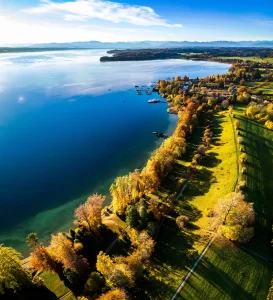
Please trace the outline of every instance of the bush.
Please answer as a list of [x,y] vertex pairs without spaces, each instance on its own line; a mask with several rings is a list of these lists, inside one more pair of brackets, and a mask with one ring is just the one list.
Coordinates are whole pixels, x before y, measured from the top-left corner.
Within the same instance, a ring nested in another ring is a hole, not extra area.
[[240,121],[239,120],[235,120],[234,123],[235,128],[238,129],[240,126]]
[[210,183],[215,183],[216,182],[216,178],[214,176],[210,181]]
[[156,224],[153,222],[149,222],[147,226],[147,228],[148,234],[152,237],[154,235],[156,228]]
[[214,215],[215,214],[213,209],[211,208],[207,208],[206,211],[206,216],[209,217],[213,217]]
[[246,174],[247,172],[246,166],[245,168],[244,166],[241,170],[242,175],[243,174]]
[[238,186],[239,190],[244,190],[246,187],[246,181],[240,181]]
[[224,109],[228,109],[229,105],[229,101],[228,100],[224,100],[223,102],[222,100],[221,107]]
[[243,163],[247,162],[247,159],[248,157],[246,153],[242,153],[240,156],[240,160],[242,164]]
[[179,228],[182,229],[188,225],[189,223],[189,218],[187,216],[183,215],[180,216],[176,218],[176,223]]
[[237,144],[242,144],[243,142],[243,138],[242,137],[238,137],[237,142],[239,143]]
[[186,182],[186,179],[184,178],[180,178],[177,182],[177,187],[178,189],[182,189]]
[[201,160],[202,158],[202,156],[201,155],[197,153],[197,154],[194,155],[192,161],[195,161],[193,160],[197,161],[198,164]]

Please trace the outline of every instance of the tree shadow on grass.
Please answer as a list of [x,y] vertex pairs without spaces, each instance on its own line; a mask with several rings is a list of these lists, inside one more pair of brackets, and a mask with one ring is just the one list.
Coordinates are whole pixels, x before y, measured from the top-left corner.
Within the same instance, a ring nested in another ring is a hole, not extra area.
[[[187,229],[181,230],[176,224],[175,220],[167,219],[164,224],[161,232],[156,244],[156,249],[155,254],[152,260],[156,263],[157,268],[165,267],[165,264],[172,266],[172,269],[175,273],[175,270],[179,270],[187,263],[187,253],[189,249],[192,249],[193,244],[200,239],[199,235],[194,233],[193,230]],[[176,275],[180,276],[180,271]],[[163,266],[162,261],[165,261]]]
[[179,215],[184,215],[188,217],[190,221],[190,222],[194,222],[198,220],[201,216],[202,218],[202,213],[198,208],[193,205],[188,201],[182,201],[179,206],[178,206],[176,211],[178,214]]
[[209,152],[204,159],[201,164],[202,166],[206,167],[211,168],[215,167],[223,161],[217,158],[218,154],[219,153],[213,152]]
[[[220,299],[227,298],[232,299],[253,300],[257,299],[243,287],[248,286],[248,282],[245,281],[249,278],[250,279],[249,268],[251,268],[250,263],[236,259],[227,253],[232,250],[232,247],[229,251],[229,245],[223,245],[222,247],[216,246],[215,241],[209,249],[210,255],[209,257],[216,258],[216,261],[211,262],[207,255],[203,257],[191,278],[187,283],[181,294],[177,299],[192,299],[193,295],[197,299]],[[233,265],[234,270],[230,271],[229,265]],[[236,276],[234,279],[233,274]]]

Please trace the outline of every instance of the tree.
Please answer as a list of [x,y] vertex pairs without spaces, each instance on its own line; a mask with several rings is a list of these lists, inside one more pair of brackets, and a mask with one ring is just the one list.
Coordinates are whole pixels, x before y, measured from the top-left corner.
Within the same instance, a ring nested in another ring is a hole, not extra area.
[[148,219],[147,205],[144,199],[143,199],[139,202],[138,211],[138,212],[140,219],[141,224],[143,228],[146,228],[148,223],[148,221],[149,217]]
[[19,288],[23,286],[30,285],[31,281],[29,276],[21,266],[21,261],[22,255],[14,249],[9,247],[5,247],[4,245],[0,245],[0,295],[4,293],[6,289],[10,289],[16,292]]
[[165,88],[167,84],[165,80],[160,80],[159,84],[161,89],[162,87],[164,89]]
[[130,227],[134,227],[133,228],[137,226],[139,217],[137,209],[135,206],[136,205],[129,205],[126,209],[126,214],[125,212],[126,218],[126,222]]
[[69,268],[65,268],[63,272],[64,275],[66,279],[69,283],[70,286],[77,290],[78,289],[80,288],[81,283],[82,279],[80,273],[76,271],[73,269]]
[[60,269],[55,259],[47,248],[43,246],[40,246],[35,248],[33,252],[30,254],[30,258],[29,262],[30,268],[36,271],[51,271],[60,274]]
[[51,250],[54,256],[57,261],[63,264],[64,268],[70,268],[75,270],[80,273],[86,273],[88,269],[88,263],[86,259],[81,255],[78,255],[73,247],[73,243],[63,234],[61,233],[56,234],[58,235],[52,235],[50,246],[50,250]]
[[181,215],[182,216],[178,216],[176,219],[176,223],[179,228],[182,229],[187,225],[189,224],[189,218],[187,216]]
[[123,289],[114,289],[102,295],[97,299],[99,300],[129,300],[129,298],[126,293]]
[[222,234],[227,238],[231,240],[240,242],[244,243],[250,240],[253,235],[254,231],[252,227],[255,219],[255,213],[253,207],[253,203],[248,203],[244,201],[244,197],[242,193],[234,193],[236,192],[228,194],[225,198],[219,200],[218,204],[214,210],[219,223],[221,227]]
[[203,157],[205,156],[206,148],[204,145],[200,145],[195,152],[199,154]]
[[110,190],[111,195],[112,197],[112,201],[113,207],[115,212],[121,215],[124,214],[126,207],[133,201],[138,198],[140,194],[144,191],[143,185],[140,179],[139,169],[134,171],[134,172],[128,174],[130,175],[123,176],[116,178],[115,182],[111,185]]
[[273,122],[268,120],[268,121],[265,122],[265,127],[271,130],[273,130]]
[[243,163],[247,162],[247,159],[248,157],[246,153],[242,153],[240,156],[240,161]]
[[105,281],[103,277],[100,273],[96,272],[92,272],[89,276],[85,284],[84,288],[84,292],[86,295],[93,296],[94,294],[98,294],[100,293],[102,288],[105,284]]
[[101,225],[101,214],[103,201],[105,200],[105,196],[95,194],[91,196],[90,196],[84,204],[79,206],[75,211],[75,215],[78,220],[78,224],[79,223],[85,227],[91,232],[97,233]]
[[240,125],[240,121],[239,120],[235,120],[234,123],[235,128],[238,129],[239,129]]
[[28,234],[28,235],[26,239],[26,241],[30,249],[34,250],[36,247],[40,246],[39,239],[38,240],[38,235],[35,233],[32,233]]
[[151,256],[154,250],[155,245],[154,241],[150,236],[147,231],[143,231],[139,234],[137,242],[135,243],[137,247],[134,253],[138,254],[137,255],[141,260],[142,264],[146,263]]
[[223,100],[221,104],[221,106],[223,109],[227,109],[229,106],[229,101],[227,100]]
[[233,106],[231,106],[233,105],[229,106],[229,112],[232,116],[233,112]]
[[106,280],[107,284],[111,287],[115,287],[132,288],[134,284],[133,272],[125,261],[123,257],[117,257],[113,259],[115,260],[112,259],[107,255],[101,251],[98,255],[97,258],[96,268],[103,275]]

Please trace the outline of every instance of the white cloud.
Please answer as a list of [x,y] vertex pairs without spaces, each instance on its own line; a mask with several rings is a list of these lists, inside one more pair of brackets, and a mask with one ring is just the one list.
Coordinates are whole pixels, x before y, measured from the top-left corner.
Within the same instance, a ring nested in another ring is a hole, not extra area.
[[84,21],[88,19],[99,19],[116,23],[126,22],[134,25],[147,26],[181,27],[181,24],[170,24],[164,19],[157,14],[155,12],[152,8],[146,6],[128,5],[114,2],[99,0],[82,0],[70,1],[58,3],[47,0],[44,0],[40,6],[24,10],[24,12],[35,14],[54,14],[61,15],[64,20],[71,21],[80,20]]
[[0,32],[0,45],[19,44],[45,43],[56,42],[62,43],[62,42],[85,41],[96,40],[104,42],[130,41],[147,40],[177,40],[181,38],[177,32],[178,28],[169,31],[164,27],[162,31],[154,27],[133,27],[127,26],[126,28],[117,26],[108,26],[105,24],[99,25],[92,25],[88,24],[80,26],[75,22],[68,23],[64,21],[58,23],[41,21],[37,20],[19,18],[15,18],[10,16],[0,16],[0,28],[4,28]]

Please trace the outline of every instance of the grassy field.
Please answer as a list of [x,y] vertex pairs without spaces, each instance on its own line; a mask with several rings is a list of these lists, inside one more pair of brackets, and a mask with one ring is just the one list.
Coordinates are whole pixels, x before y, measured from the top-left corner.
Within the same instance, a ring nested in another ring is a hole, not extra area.
[[[39,275],[43,280],[47,288],[51,291],[59,298],[64,295],[70,291],[59,278],[57,274],[50,272],[44,272]],[[76,299],[73,295],[70,295],[70,298],[67,298],[72,300]]]
[[[191,226],[182,232],[177,226],[174,219],[168,218],[165,222],[157,241],[155,254],[140,287],[142,291],[137,297],[141,299],[169,299],[173,296],[181,281],[191,267],[193,263],[205,246],[209,239],[210,235],[207,230],[209,227],[209,218],[205,216],[207,208],[212,208],[219,198],[232,191],[237,178],[237,171],[235,145],[231,120],[227,113],[221,113],[214,116],[214,134],[211,146],[207,152],[207,156],[202,162],[197,175],[195,179],[190,182],[189,186],[182,196],[177,207],[177,215],[184,214],[188,216],[192,222]],[[194,151],[200,143],[203,132],[202,128],[198,128],[193,138],[189,141],[187,154],[180,163],[181,168],[185,168],[189,164]]]
[[250,56],[248,57],[240,57],[236,56],[232,57],[226,57],[222,56],[224,57],[219,57],[217,58],[224,59],[235,59],[248,60],[256,62],[258,62],[267,63],[265,62],[273,63],[273,58],[266,58],[262,59],[259,57]]
[[271,232],[273,204],[273,154],[273,132],[269,130],[262,125],[254,121],[247,118],[242,115],[243,109],[239,108],[235,111],[239,114],[240,126],[240,131],[244,140],[244,149],[248,157],[248,161],[246,165],[247,171],[245,178],[247,185],[246,193],[248,197],[248,202],[253,202],[256,213],[256,233],[255,237],[251,242],[249,246],[260,254],[268,257],[270,249],[268,242]]
[[[272,266],[257,256],[239,248],[233,244],[222,238],[216,240],[201,261],[194,273],[181,292],[180,299],[218,299],[258,299],[265,300],[272,276]],[[247,169],[247,175],[243,178],[247,183],[247,187],[246,192],[248,202],[253,202],[256,213],[255,237],[244,247],[268,259],[271,250],[270,241],[272,220],[273,196],[273,175],[272,171],[273,167],[273,132],[268,130],[263,126],[255,122],[244,117],[243,112],[245,108],[238,107],[234,110],[240,121],[240,127],[244,140],[244,149],[248,156]]]
[[[217,202],[221,198],[233,190],[237,179],[237,170],[236,155],[233,130],[231,120],[227,112],[218,114],[214,117],[213,142],[210,148],[207,152],[207,155],[201,164],[196,178],[190,182],[189,189],[178,206],[179,214],[183,214],[187,215],[191,218],[196,218],[194,224],[196,227],[196,233],[201,234],[202,230],[209,229],[209,224],[210,218],[206,216],[207,209],[213,207]],[[190,211],[187,208],[189,204],[199,210],[199,214],[198,218],[192,215]]]
[[[269,83],[265,85],[258,88],[254,90],[253,91],[254,94],[256,94],[262,91],[263,93],[264,94],[273,95],[273,82],[267,82]],[[246,82],[246,84],[244,84],[248,87],[254,87],[258,86],[262,84],[262,82]]]
[[269,275],[268,266],[264,261],[253,256],[235,246],[230,242],[223,238],[219,237],[214,242],[200,262],[196,270],[183,289],[177,299],[185,299],[189,300],[204,299],[219,299],[223,300],[228,299],[232,300],[235,299],[247,300],[266,299],[268,287],[268,283],[271,279]]

